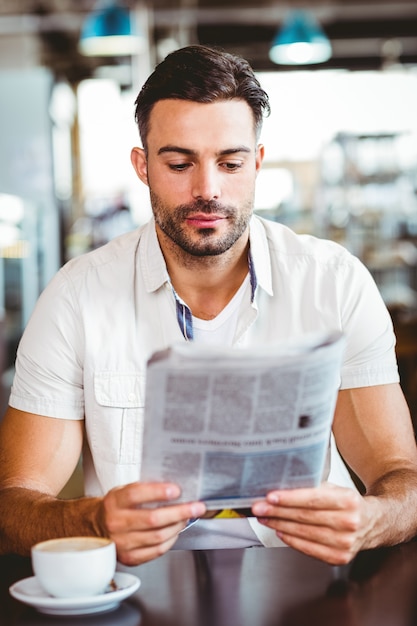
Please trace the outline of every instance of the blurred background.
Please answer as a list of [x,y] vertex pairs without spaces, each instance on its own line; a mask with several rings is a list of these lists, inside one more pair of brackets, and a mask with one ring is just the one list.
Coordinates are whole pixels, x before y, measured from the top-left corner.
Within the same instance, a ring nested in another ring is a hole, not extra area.
[[398,338],[397,350],[403,387],[414,416],[417,408],[417,9],[416,0],[374,1],[339,0],[294,2],[270,0],[132,0],[124,2],[84,0],[0,0],[0,292],[2,404],[6,403],[17,345],[40,291],[65,261],[143,223],[151,215],[147,190],[137,179],[130,164],[130,148],[140,143],[132,112],[136,94],[154,66],[172,50],[193,43],[211,44],[246,57],[271,97],[272,113],[265,123],[261,140],[266,146],[266,162],[257,182],[256,211],[293,228],[341,242],[364,261],[374,276],[394,320]]

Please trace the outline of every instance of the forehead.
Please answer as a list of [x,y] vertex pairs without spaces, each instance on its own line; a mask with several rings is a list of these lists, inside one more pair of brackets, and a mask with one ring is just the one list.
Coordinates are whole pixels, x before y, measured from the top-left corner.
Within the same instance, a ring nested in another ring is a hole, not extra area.
[[152,108],[149,121],[148,144],[155,142],[160,145],[166,143],[190,142],[197,143],[201,140],[206,140],[210,139],[212,143],[239,142],[246,142],[250,145],[255,142],[255,123],[252,111],[247,103],[242,99],[221,100],[211,103],[204,103],[175,99],[159,100]]

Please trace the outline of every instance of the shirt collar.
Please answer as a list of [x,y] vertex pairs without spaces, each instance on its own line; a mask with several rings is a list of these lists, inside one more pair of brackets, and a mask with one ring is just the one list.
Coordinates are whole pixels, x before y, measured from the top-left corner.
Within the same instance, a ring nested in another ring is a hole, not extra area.
[[[158,290],[161,286],[170,281],[165,261],[157,237],[154,218],[151,218],[149,222],[143,227],[141,239],[143,244],[139,248],[139,259],[146,289],[149,293]],[[262,222],[259,217],[253,216],[250,222],[250,244],[249,267],[251,273],[252,301],[257,286],[262,287],[269,295],[273,295],[270,257],[267,237]]]
[[139,262],[143,277],[146,290],[148,293],[156,291],[167,282],[170,282],[165,260],[158,242],[156,231],[154,218],[152,217],[148,223],[144,225],[141,238],[141,244],[139,247]]
[[250,262],[251,270],[255,273],[256,279],[256,285],[265,290],[269,295],[273,296],[271,263],[268,240],[266,234],[262,221],[258,216],[254,215],[250,222]]

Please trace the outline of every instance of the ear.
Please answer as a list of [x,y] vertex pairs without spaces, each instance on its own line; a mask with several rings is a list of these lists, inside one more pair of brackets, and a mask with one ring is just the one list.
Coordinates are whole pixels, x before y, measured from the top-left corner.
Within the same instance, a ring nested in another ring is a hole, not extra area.
[[147,161],[144,149],[138,147],[134,147],[131,152],[131,161],[134,168],[138,177],[144,184],[148,185]]
[[264,158],[265,151],[264,146],[263,144],[262,144],[258,144],[256,151],[256,170],[258,174]]

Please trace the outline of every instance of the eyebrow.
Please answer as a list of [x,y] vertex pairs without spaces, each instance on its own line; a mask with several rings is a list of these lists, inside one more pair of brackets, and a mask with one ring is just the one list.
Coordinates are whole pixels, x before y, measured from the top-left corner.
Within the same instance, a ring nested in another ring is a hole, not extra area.
[[[167,145],[161,147],[158,151],[158,155],[166,153],[176,153],[193,156],[197,154],[197,151],[190,149],[178,146],[172,145]],[[250,153],[252,151],[247,146],[241,145],[239,146],[225,149],[218,152],[216,156],[221,156],[230,155],[242,152],[246,153]]]

